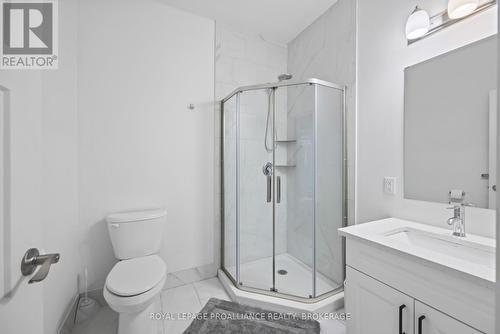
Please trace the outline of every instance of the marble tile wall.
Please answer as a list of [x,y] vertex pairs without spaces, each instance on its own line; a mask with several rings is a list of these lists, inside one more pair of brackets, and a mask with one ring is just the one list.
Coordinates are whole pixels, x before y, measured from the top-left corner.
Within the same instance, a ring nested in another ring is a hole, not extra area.
[[[355,144],[355,117],[356,51],[356,7],[357,1],[349,0],[340,0],[293,40],[288,45],[288,72],[293,74],[298,80],[313,77],[347,86],[348,161],[348,210],[350,223],[354,222],[354,188]],[[320,271],[331,279],[338,281],[342,278],[341,240],[338,236],[336,230],[341,225],[341,215],[334,213],[325,215],[333,218],[324,220],[324,224],[318,227],[322,232],[318,234],[317,249],[318,260],[317,264]],[[289,252],[309,264],[308,257],[303,255],[311,253],[311,244],[304,239],[304,230],[309,230],[310,221],[304,216],[289,214],[288,238]],[[306,196],[296,199],[300,202],[308,201]],[[338,200],[332,195],[332,203]],[[288,210],[292,210],[291,204]]]
[[259,35],[251,35],[239,33],[233,29],[218,23],[216,25],[216,52],[215,56],[216,68],[216,75],[215,79],[216,85],[216,100],[222,99],[237,87],[277,81],[277,76],[282,73],[286,72],[287,66],[287,47],[266,41]]

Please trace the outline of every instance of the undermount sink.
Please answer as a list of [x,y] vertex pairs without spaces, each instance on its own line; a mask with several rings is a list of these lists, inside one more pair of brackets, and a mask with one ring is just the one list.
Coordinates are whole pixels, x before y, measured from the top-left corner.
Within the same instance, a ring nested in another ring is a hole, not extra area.
[[447,236],[410,228],[404,228],[406,229],[393,231],[385,234],[387,238],[392,240],[412,247],[416,247],[426,251],[438,253],[442,256],[449,257],[454,260],[464,261],[493,268],[495,267],[495,248],[460,239],[452,236]]

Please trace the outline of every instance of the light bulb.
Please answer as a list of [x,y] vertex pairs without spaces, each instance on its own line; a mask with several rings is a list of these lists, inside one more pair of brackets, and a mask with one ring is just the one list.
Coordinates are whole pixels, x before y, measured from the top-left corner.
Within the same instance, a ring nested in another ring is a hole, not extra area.
[[451,19],[458,19],[469,15],[475,11],[479,5],[479,0],[449,0],[448,5],[448,17]]
[[417,39],[425,35],[429,31],[430,27],[430,16],[426,11],[416,7],[412,14],[408,17],[406,25],[406,36],[408,40],[412,40]]

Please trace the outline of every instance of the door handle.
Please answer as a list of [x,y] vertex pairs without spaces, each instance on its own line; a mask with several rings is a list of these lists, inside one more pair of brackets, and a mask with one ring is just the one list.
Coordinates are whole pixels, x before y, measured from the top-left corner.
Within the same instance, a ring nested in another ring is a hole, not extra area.
[[278,204],[281,203],[281,177],[279,176],[277,176],[277,202]]
[[272,177],[273,176],[269,175],[267,177],[267,203],[270,203],[272,199]]
[[423,327],[422,325],[423,321],[426,317],[422,315],[422,317],[421,315],[418,319],[418,334],[422,334],[422,327]]
[[402,304],[404,305],[399,306],[399,334],[405,334],[405,332],[403,332],[403,311],[406,307],[406,305]]
[[35,271],[38,266],[41,266],[37,273],[30,279],[28,283],[30,284],[42,281],[47,277],[51,265],[58,262],[60,258],[60,253],[46,254],[40,255],[39,250],[35,248],[30,248],[25,254],[22,260],[21,265],[21,271],[23,276],[27,276],[31,275]]

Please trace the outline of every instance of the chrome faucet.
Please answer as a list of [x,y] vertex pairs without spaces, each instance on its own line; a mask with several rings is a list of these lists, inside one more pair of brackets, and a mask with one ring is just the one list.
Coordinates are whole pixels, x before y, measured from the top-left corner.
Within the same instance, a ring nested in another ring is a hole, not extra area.
[[472,206],[472,204],[464,202],[465,192],[459,191],[460,196],[456,196],[457,192],[452,190],[449,194],[450,198],[449,204],[453,204],[453,206],[448,208],[454,210],[454,216],[447,220],[448,225],[453,226],[453,235],[459,237],[466,237],[465,226],[465,206]]

